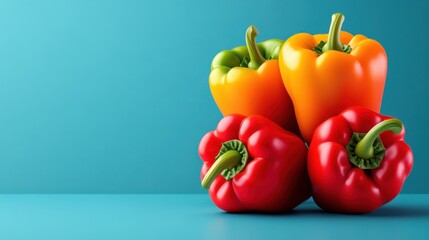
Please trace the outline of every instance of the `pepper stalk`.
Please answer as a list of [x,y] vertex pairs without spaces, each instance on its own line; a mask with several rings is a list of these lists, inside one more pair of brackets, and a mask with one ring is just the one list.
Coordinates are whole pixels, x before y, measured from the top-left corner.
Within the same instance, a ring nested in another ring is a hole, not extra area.
[[223,143],[221,148],[218,154],[215,158],[216,160],[210,168],[202,180],[201,186],[207,190],[220,173],[227,181],[231,179],[237,174],[243,170],[247,163],[248,157],[249,155],[246,148],[242,142],[238,140],[232,140]]
[[254,25],[250,25],[246,31],[246,37],[245,37],[247,49],[249,53],[250,61],[248,64],[248,67],[255,70],[259,68],[266,60],[262,55],[257,45],[256,41],[256,37],[259,33],[257,28]]
[[321,41],[317,46],[313,48],[314,51],[320,55],[321,54],[326,52],[330,50],[340,51],[341,52],[350,53],[352,49],[351,49],[350,45],[342,44],[341,39],[341,31],[342,25],[345,19],[345,16],[341,13],[336,13],[332,15],[332,18],[327,41]]
[[395,134],[399,134],[402,129],[402,122],[397,119],[387,119],[377,124],[373,127],[366,134],[362,133],[354,133],[350,142],[346,147],[348,152],[350,162],[356,166],[362,169],[374,169],[379,167],[384,156],[385,148],[379,136],[382,133],[386,131],[390,131]]

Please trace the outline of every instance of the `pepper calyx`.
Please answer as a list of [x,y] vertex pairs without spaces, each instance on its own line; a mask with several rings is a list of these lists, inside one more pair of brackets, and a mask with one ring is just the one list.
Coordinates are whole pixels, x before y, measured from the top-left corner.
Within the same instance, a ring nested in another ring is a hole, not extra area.
[[362,158],[356,154],[356,147],[359,142],[365,137],[366,133],[353,133],[350,142],[346,146],[348,154],[349,161],[355,166],[362,169],[375,169],[379,167],[383,158],[385,154],[385,148],[380,138],[378,136],[372,145],[373,149],[373,157],[369,158]]
[[217,177],[220,174],[228,181],[232,179],[236,175],[240,172],[243,171],[247,163],[249,156],[248,152],[245,146],[241,141],[237,140],[229,140],[231,141],[224,142],[218,154],[215,158],[215,161],[206,174],[203,179],[201,183],[202,187],[208,189],[212,183]]
[[386,131],[390,131],[394,134],[399,134],[402,130],[402,122],[397,119],[387,119],[380,122],[374,126],[366,133],[354,133],[350,141],[347,145],[346,148],[348,152],[350,162],[351,162],[356,166],[362,169],[371,169],[378,168],[382,159],[384,158],[385,148],[380,138],[380,134]]
[[[322,40],[323,41],[320,41],[318,45],[315,46],[312,50],[316,52],[319,55],[323,54],[323,47],[325,46],[326,42]],[[342,52],[349,54],[352,50],[351,46],[346,44],[343,44],[343,50]]]
[[247,150],[245,146],[241,141],[237,140],[232,140],[223,143],[218,155],[215,157],[217,161],[222,155],[231,150],[234,150],[238,152],[241,156],[241,158],[238,164],[232,167],[223,170],[221,174],[227,181],[231,179],[237,174],[243,170],[247,163],[249,155]]
[[342,44],[341,39],[341,31],[342,25],[345,19],[345,16],[341,13],[336,13],[332,15],[332,18],[327,41],[321,41],[317,46],[313,48],[314,51],[320,55],[325,52],[332,50],[338,51],[346,53],[350,53],[352,49],[349,45]]

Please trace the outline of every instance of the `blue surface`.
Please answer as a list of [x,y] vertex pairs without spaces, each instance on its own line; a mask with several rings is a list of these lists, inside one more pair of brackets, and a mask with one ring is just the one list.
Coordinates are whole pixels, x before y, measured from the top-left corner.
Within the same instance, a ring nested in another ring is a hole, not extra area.
[[370,214],[364,215],[346,215],[326,213],[316,207],[312,201],[306,202],[290,213],[269,215],[265,214],[227,214],[217,209],[206,194],[187,195],[0,195],[0,234],[2,239],[107,239],[232,239],[378,239],[429,239],[429,195],[401,195],[387,205]]
[[31,0],[0,1],[0,193],[204,193],[199,184],[200,161],[197,155],[197,145],[203,134],[214,128],[221,116],[211,97],[207,82],[211,60],[218,51],[244,44],[244,31],[252,23],[260,29],[259,41],[274,38],[284,39],[298,32],[327,33],[332,12],[343,12],[346,16],[344,29],[354,34],[362,33],[379,41],[385,48],[389,58],[388,77],[382,110],[384,114],[393,115],[403,120],[407,130],[406,138],[415,152],[415,167],[404,188],[404,193],[429,193],[427,150],[427,131],[423,130],[429,121],[429,45],[427,41],[429,37],[429,1],[396,1],[382,0],[344,1],[250,0],[243,3],[224,0],[211,1],[153,0],[146,1],[56,0],[30,1]]

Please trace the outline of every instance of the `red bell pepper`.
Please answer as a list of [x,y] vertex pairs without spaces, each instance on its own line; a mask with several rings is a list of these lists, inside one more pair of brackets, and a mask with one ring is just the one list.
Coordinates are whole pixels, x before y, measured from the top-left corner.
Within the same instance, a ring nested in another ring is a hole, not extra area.
[[411,149],[404,141],[405,130],[399,120],[384,116],[363,107],[352,107],[345,110],[337,116],[328,119],[315,130],[308,154],[308,170],[312,185],[313,198],[317,205],[325,210],[346,213],[365,213],[373,211],[390,201],[398,195],[413,166],[413,155]]
[[208,133],[202,138],[199,147],[199,154],[204,163],[201,172],[202,186],[209,189],[209,194],[213,202],[221,209],[228,212],[257,211],[273,212],[290,210],[309,198],[311,189],[306,167],[307,148],[302,140],[279,126],[270,120],[260,116],[245,117],[241,115],[229,115],[222,119],[215,130]]

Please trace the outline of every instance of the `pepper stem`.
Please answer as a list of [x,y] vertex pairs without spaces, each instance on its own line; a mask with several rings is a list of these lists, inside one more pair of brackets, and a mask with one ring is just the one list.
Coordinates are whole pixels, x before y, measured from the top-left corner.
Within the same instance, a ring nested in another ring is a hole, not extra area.
[[389,131],[390,131],[395,134],[397,134],[401,132],[402,128],[402,123],[400,120],[396,119],[389,119],[381,122],[374,126],[357,144],[355,150],[355,154],[359,157],[363,159],[369,159],[374,157],[374,148],[373,146],[375,141],[379,136],[382,132]]
[[231,168],[239,164],[241,160],[242,156],[238,151],[234,150],[229,150],[221,155],[214,163],[204,177],[201,183],[202,187],[206,189],[208,189],[214,180],[220,173],[226,169]]
[[328,39],[325,45],[323,46],[322,51],[325,52],[330,50],[334,50],[344,52],[343,45],[341,42],[340,34],[342,25],[345,19],[344,15],[340,13],[336,13],[332,15],[332,19],[329,32],[328,35]]
[[255,70],[257,69],[266,61],[263,57],[258,48],[256,42],[256,36],[258,35],[258,31],[256,27],[254,25],[250,25],[252,26],[249,26],[246,32],[246,44],[248,52],[249,52],[250,60],[248,67]]

